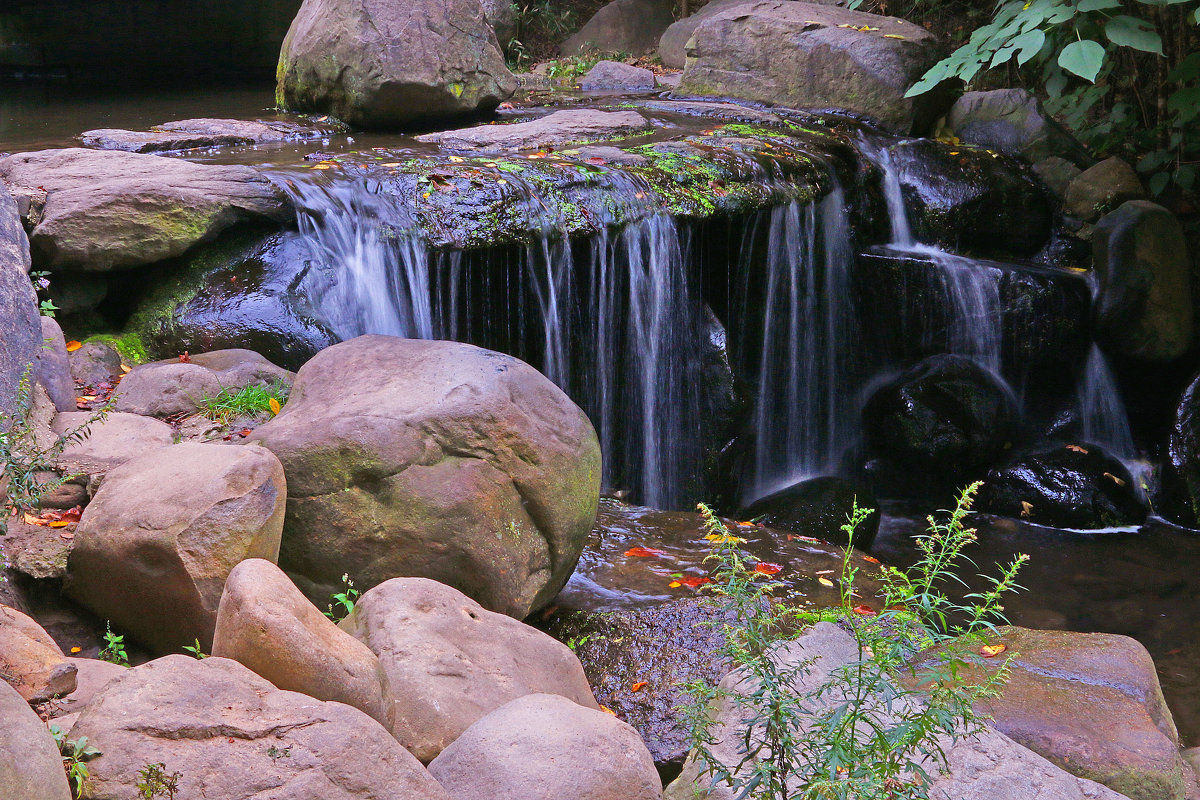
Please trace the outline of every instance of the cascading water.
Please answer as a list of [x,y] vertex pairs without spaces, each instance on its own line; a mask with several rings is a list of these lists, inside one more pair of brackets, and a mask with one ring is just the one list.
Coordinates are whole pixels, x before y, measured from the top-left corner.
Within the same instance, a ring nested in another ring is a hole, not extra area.
[[[1083,436],[1085,440],[1101,445],[1117,458],[1128,464],[1138,456],[1130,427],[1128,417],[1115,376],[1107,358],[1099,346],[1093,343],[1089,352],[1085,368],[1078,387],[1079,405]],[[1089,284],[1094,299],[1098,291],[1098,285],[1094,275],[1089,273]],[[1131,466],[1131,471],[1138,471]]]

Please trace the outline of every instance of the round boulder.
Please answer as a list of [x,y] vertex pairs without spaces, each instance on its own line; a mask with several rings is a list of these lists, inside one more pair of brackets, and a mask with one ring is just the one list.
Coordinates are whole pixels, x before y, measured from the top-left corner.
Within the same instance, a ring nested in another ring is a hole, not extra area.
[[1011,155],[1020,155],[1032,163],[1053,157],[1064,157],[1070,161],[1087,164],[1090,160],[1086,149],[1045,111],[1037,97],[1025,89],[1014,89],[967,92],[957,99],[947,114],[947,124],[962,141]]
[[551,600],[572,572],[595,518],[599,495],[600,453],[595,431],[584,413],[554,384],[520,360],[465,344],[368,335],[325,349],[301,368],[283,412],[253,432],[247,441],[264,444],[283,461],[290,492],[280,563],[315,602],[324,602],[346,573],[364,590],[399,576],[426,577],[454,586],[489,609],[522,618]]
[[475,723],[429,765],[430,772],[455,800],[613,800],[659,800],[662,795],[661,783],[650,755],[634,728],[601,711],[583,708],[556,695],[534,694],[514,700]]
[[388,128],[412,122],[492,110],[515,91],[517,81],[507,68],[495,34],[478,0],[304,0],[285,38],[279,60],[277,96],[280,103],[294,110],[329,113],[356,127]]
[[16,690],[26,702],[35,703],[67,695],[76,690],[77,669],[67,658],[61,649],[38,623],[16,609],[0,605],[0,683],[6,682]]
[[198,639],[205,650],[210,650],[224,582],[235,565],[248,558],[276,559],[283,523],[286,489],[282,466],[266,448],[186,443],[154,450],[109,471],[77,527],[74,547],[68,563],[67,592],[84,606],[158,652],[174,652]]
[[754,519],[770,527],[842,545],[848,544],[847,537],[841,529],[856,504],[861,509],[869,509],[873,511],[854,533],[854,546],[864,550],[869,549],[878,531],[881,515],[879,503],[867,488],[837,477],[820,477],[803,481],[756,500],[739,513],[740,519]]
[[1141,199],[1147,195],[1138,174],[1129,164],[1117,157],[1111,157],[1083,171],[1068,184],[1064,201],[1064,212],[1087,222],[1092,222],[1127,201]]
[[214,397],[220,393],[222,387],[214,374],[209,370],[197,364],[176,361],[146,364],[136,367],[123,378],[113,398],[115,411],[157,417],[167,417],[179,414],[189,414],[198,411],[202,399]]
[[0,680],[0,718],[4,721],[0,728],[0,797],[27,800],[71,800],[72,796],[56,744],[47,729],[22,696],[4,682]]

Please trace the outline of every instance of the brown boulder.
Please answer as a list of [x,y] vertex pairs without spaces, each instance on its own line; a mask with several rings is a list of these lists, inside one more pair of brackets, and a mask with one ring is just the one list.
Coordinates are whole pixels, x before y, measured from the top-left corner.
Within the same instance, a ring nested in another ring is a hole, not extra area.
[[76,668],[44,629],[31,618],[12,608],[0,605],[0,677],[17,691],[26,702],[34,703],[68,695],[76,689]]
[[[134,458],[173,443],[174,435],[171,427],[166,423],[135,414],[112,412],[103,421],[90,424],[87,437],[66,447],[55,465],[62,474],[83,476],[94,493],[102,477],[110,470]],[[75,411],[57,414],[51,426],[55,433],[62,434],[87,423],[92,413]]]
[[569,648],[541,632],[507,616],[491,612],[452,588],[423,578],[400,578],[387,581],[362,595],[352,613],[340,625],[378,655],[387,676],[393,735],[424,763],[430,761],[477,720],[515,698],[534,693],[555,693],[590,709],[598,708],[578,660]]
[[1117,157],[1111,157],[1090,167],[1074,177],[1067,186],[1064,202],[1064,212],[1087,222],[1092,222],[1127,201],[1146,198],[1146,191],[1136,171],[1128,163]]
[[532,694],[511,701],[476,722],[430,764],[429,771],[455,800],[657,800],[662,797],[662,787],[652,759],[634,728],[602,711],[584,708],[556,695]]
[[110,471],[80,521],[68,566],[66,591],[87,608],[158,652],[173,652],[199,638],[203,649],[210,650],[217,611],[226,577],[236,564],[248,558],[276,559],[282,528],[286,488],[282,467],[269,451],[259,448],[185,443],[152,451]]
[[603,54],[626,53],[637,57],[655,49],[662,34],[674,21],[672,3],[665,0],[613,0],[598,11],[583,26],[580,30],[561,45],[560,51],[563,56],[577,55],[582,52],[597,51]]
[[238,563],[227,579],[217,615],[212,654],[240,662],[281,689],[302,693],[321,700],[336,701],[358,708],[386,726],[389,722],[384,699],[386,677],[378,659],[364,644],[342,630],[314,606],[273,562],[256,558]]
[[57,747],[46,727],[22,697],[4,682],[0,681],[0,750],[0,798],[7,800],[71,800],[72,796]]

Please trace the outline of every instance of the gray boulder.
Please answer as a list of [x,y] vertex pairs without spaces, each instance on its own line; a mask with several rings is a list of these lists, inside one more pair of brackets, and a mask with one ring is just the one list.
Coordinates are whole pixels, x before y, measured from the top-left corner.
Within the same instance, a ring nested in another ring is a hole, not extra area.
[[282,527],[286,486],[281,464],[264,448],[186,443],[151,451],[110,471],[80,521],[68,564],[67,593],[101,618],[130,633],[156,652],[174,652],[198,639],[205,650],[210,650],[224,582],[235,565],[248,558],[276,559]]
[[147,264],[178,256],[198,243],[212,239],[228,227],[247,220],[285,220],[291,212],[281,193],[262,175],[246,166],[202,164],[133,153],[70,148],[16,154],[0,159],[0,176],[29,206],[24,215],[36,264],[62,270],[104,271]]
[[573,570],[595,517],[599,494],[600,456],[596,435],[585,414],[549,380],[520,360],[465,344],[367,335],[325,349],[300,368],[290,399],[279,415],[254,431],[246,441],[264,444],[282,460],[289,483],[287,522],[280,563],[310,598],[323,603],[346,572],[364,590],[397,576],[428,577],[453,586],[490,609],[523,618],[552,599]]
[[1064,201],[1064,212],[1087,222],[1092,222],[1127,201],[1146,198],[1146,191],[1137,173],[1129,164],[1117,157],[1111,157],[1090,167],[1074,178],[1068,185]]
[[661,783],[648,751],[633,727],[597,709],[586,709],[556,695],[533,694],[511,701],[476,722],[429,765],[429,771],[455,800],[659,800],[662,796]]
[[212,657],[202,660],[174,654],[134,668],[107,685],[88,703],[69,733],[74,740],[84,735],[103,754],[89,762],[89,798],[134,798],[140,772],[149,764],[163,763],[167,774],[178,773],[178,797],[267,798],[278,800],[450,800],[420,764],[395,741],[382,726],[361,711],[340,703],[318,701],[308,696],[278,689],[234,660]]
[[614,0],[596,12],[580,30],[561,45],[560,51],[563,56],[577,55],[583,52],[595,51],[605,54],[623,53],[635,56],[640,56],[655,49],[662,34],[674,21],[671,2],[667,0]]
[[1098,221],[1092,239],[1094,266],[1100,286],[1094,309],[1097,340],[1107,352],[1138,359],[1162,362],[1174,360],[1191,349],[1194,328],[1191,277],[1185,239],[1180,223],[1167,209],[1145,200],[1135,200],[1124,203]]
[[541,632],[507,616],[490,612],[450,587],[424,578],[400,578],[387,581],[364,594],[341,626],[377,655],[386,674],[392,735],[423,762],[431,761],[476,721],[513,699],[534,693],[557,694],[582,710],[598,708],[579,662],[569,648]]
[[154,126],[148,131],[133,131],[121,129],[99,129],[87,131],[78,137],[84,146],[97,149],[144,153],[167,152],[198,148],[262,144],[320,138],[342,130],[337,124],[318,125],[280,120],[263,120],[255,121],[228,119],[199,118],[176,121]]
[[5,682],[17,691],[26,702],[35,703],[70,694],[76,689],[76,668],[66,657],[62,650],[38,623],[16,609],[0,605],[0,684]]
[[124,377],[113,397],[115,411],[154,417],[168,417],[178,414],[188,414],[196,412],[204,399],[215,397],[221,392],[222,386],[212,371],[194,363],[182,363],[177,359],[173,362],[156,362],[136,367]]
[[[172,445],[174,441],[174,432],[169,425],[161,421],[134,414],[112,412],[102,421],[89,425],[87,437],[66,447],[55,465],[61,474],[81,476],[93,495],[107,471],[150,451]],[[52,430],[59,435],[86,424],[93,414],[89,412],[75,411],[57,414],[52,423]]]
[[516,80],[506,66],[495,35],[478,0],[411,0],[401,3],[384,0],[304,0],[284,40],[279,62],[277,96],[280,103],[294,110],[328,112],[351,125],[384,129],[424,120],[490,111],[515,91]]
[[34,372],[37,379],[46,390],[58,411],[74,411],[76,407],[74,380],[71,375],[65,340],[61,328],[55,320],[49,317],[41,316],[40,321],[41,325],[42,345],[38,351]]
[[27,367],[32,364],[41,344],[41,334],[36,293],[27,275],[30,268],[29,245],[12,197],[0,180],[0,413],[7,413],[13,410],[18,385]]
[[46,727],[22,697],[4,682],[0,680],[0,719],[5,721],[0,727],[0,796],[8,800],[71,800],[72,796],[57,747]]
[[1051,191],[1060,201],[1065,199],[1068,186],[1074,178],[1081,174],[1082,170],[1072,162],[1057,156],[1050,156],[1033,164],[1032,169]]
[[1083,146],[1046,113],[1037,97],[1025,89],[1000,89],[989,91],[967,92],[955,101],[947,115],[947,126],[965,143],[977,145],[1010,155],[1022,156],[1031,163],[1052,157],[1061,157],[1078,164],[1090,164],[1091,160]]
[[503,125],[485,125],[418,136],[419,141],[438,144],[456,150],[509,152],[540,149],[548,147],[559,148],[572,144],[626,136],[651,130],[651,125],[641,114],[631,110],[609,112],[591,109],[558,111],[537,119]]
[[600,61],[581,79],[580,86],[585,91],[608,90],[648,91],[655,89],[655,77],[653,71],[614,61]]
[[[678,69],[684,68],[686,61],[686,46],[696,28],[706,19],[716,14],[739,5],[744,5],[754,0],[711,0],[694,13],[675,22],[666,29],[659,41],[659,56],[664,65]],[[822,5],[847,6],[847,0],[812,0]]]
[[892,132],[904,134],[925,132],[942,112],[948,100],[938,91],[907,99],[904,93],[943,55],[944,47],[933,34],[905,20],[792,0],[761,0],[726,9],[703,20],[691,37],[681,89],[686,94],[736,97],[797,108],[844,109],[870,117]]
[[114,348],[103,342],[85,342],[76,350],[68,354],[71,377],[85,386],[94,386],[99,383],[112,381],[112,379],[121,375],[122,357]]

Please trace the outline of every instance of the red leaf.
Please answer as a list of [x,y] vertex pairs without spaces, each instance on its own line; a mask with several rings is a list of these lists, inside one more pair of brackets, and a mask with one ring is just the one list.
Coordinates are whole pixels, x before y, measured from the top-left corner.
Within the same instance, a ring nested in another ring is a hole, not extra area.
[[664,551],[639,546],[635,546],[626,551],[624,555],[628,557],[657,557],[667,555]]
[[692,577],[683,578],[681,582],[685,585],[690,587],[695,588],[705,584],[712,583],[712,579],[707,577],[692,576]]
[[632,684],[630,688],[631,692],[639,692],[648,686],[648,681],[639,681]]
[[858,605],[852,609],[855,614],[867,616],[876,614],[875,610],[866,605]]
[[188,351],[184,351],[183,353],[179,355],[179,361],[182,363],[190,363],[191,361],[190,355]]
[[778,564],[767,562],[759,562],[752,570],[757,573],[770,576],[778,573],[782,570],[782,566]]

